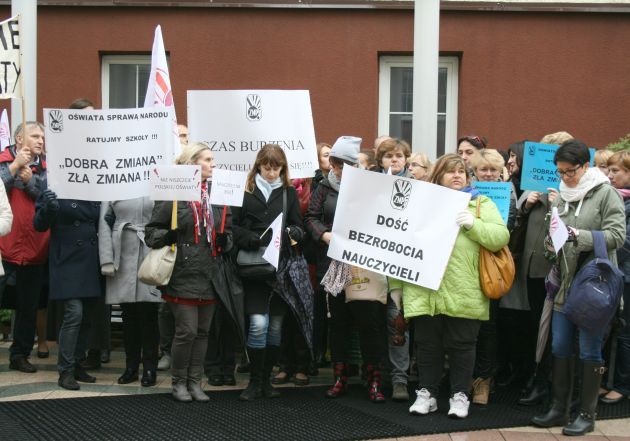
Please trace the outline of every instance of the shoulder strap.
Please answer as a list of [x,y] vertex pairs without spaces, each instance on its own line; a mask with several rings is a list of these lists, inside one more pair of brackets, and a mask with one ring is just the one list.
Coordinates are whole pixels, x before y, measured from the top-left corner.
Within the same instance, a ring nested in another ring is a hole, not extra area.
[[593,242],[595,258],[608,259],[608,255],[604,235],[602,231],[592,231]]
[[283,209],[282,214],[283,212],[282,221],[282,231],[284,231],[284,228],[286,224],[287,208],[287,192],[286,188],[283,188],[283,197],[282,195],[283,201]]

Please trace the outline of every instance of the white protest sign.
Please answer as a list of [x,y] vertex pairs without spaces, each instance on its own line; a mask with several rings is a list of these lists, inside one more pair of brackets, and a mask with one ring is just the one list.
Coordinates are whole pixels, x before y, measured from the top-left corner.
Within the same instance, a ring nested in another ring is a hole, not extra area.
[[559,215],[557,207],[552,207],[552,214],[550,222],[550,229],[549,233],[556,253],[557,255],[567,241],[569,236],[568,231],[566,225],[562,220]]
[[188,90],[188,114],[189,134],[190,140],[207,142],[214,153],[218,169],[224,169],[234,171],[249,171],[259,150],[266,144],[277,144],[287,153],[290,179],[313,177],[315,169],[319,169],[309,92],[305,90],[236,90],[192,91]]
[[247,176],[246,172],[231,171],[215,168],[213,170],[211,191],[210,192],[210,203],[216,205],[223,205],[241,207],[243,202],[244,195]]
[[456,215],[467,207],[471,194],[416,180],[367,171],[345,166],[343,170],[343,177],[337,203],[328,257],[388,276],[435,290],[439,288],[457,236],[460,229],[455,221]]
[[0,23],[0,99],[21,97],[21,90],[20,83],[22,80],[20,60],[19,51],[20,53],[20,29],[18,17],[13,17]]
[[166,163],[167,153],[172,151],[173,138],[171,133],[172,117],[168,109],[140,109],[87,110],[83,109],[44,109],[49,187],[56,192],[59,198],[95,201],[124,200],[148,196],[150,192],[150,174],[153,167]]
[[150,199],[158,201],[201,201],[201,166],[197,165],[159,165],[152,168],[150,175]]

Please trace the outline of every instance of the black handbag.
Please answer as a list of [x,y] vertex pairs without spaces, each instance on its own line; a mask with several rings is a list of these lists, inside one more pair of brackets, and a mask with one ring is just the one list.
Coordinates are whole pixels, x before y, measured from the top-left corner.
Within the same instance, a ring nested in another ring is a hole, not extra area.
[[[246,280],[258,281],[271,280],[275,277],[276,268],[264,259],[263,256],[267,247],[262,246],[255,250],[248,250],[240,249],[237,254],[236,262],[238,267],[239,275]],[[286,219],[287,203],[286,188],[283,191],[283,214],[281,231],[284,231],[284,227]]]

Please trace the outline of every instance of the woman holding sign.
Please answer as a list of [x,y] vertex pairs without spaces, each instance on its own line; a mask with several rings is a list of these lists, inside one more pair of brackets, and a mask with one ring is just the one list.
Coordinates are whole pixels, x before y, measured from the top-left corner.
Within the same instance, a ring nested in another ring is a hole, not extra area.
[[[402,291],[406,318],[414,318],[419,377],[416,402],[409,408],[410,414],[423,415],[437,410],[437,396],[444,366],[444,354],[448,355],[451,387],[449,417],[467,418],[469,405],[468,394],[475,364],[477,337],[481,323],[489,319],[489,301],[480,288],[479,261],[480,246],[496,253],[509,242],[509,233],[495,204],[488,198],[479,194],[477,190],[470,187],[466,164],[462,158],[454,154],[448,154],[438,159],[430,178],[431,183],[472,194],[467,209],[458,214],[454,222],[461,227],[439,289],[435,291],[400,280],[390,279],[390,289]],[[479,218],[474,215],[479,205]]]
[[[234,224],[235,242],[239,249],[239,257],[243,251],[257,252],[267,249],[274,237],[274,232],[270,226],[281,214],[285,231],[281,231],[281,236],[278,262],[283,261],[291,247],[302,241],[303,234],[299,200],[295,189],[290,183],[287,158],[281,147],[275,144],[266,144],[258,153],[253,166],[247,178],[245,194],[242,207],[234,207]],[[275,271],[271,271],[267,276],[260,278],[248,278],[243,275],[243,282],[245,293],[245,312],[249,317],[249,330],[246,343],[246,348],[250,361],[250,378],[248,386],[238,398],[243,401],[250,401],[263,396],[270,398],[278,397],[279,393],[270,383],[271,372],[278,358],[281,336],[283,318],[288,309],[286,304],[274,290],[276,278]]]
[[[549,411],[532,419],[532,424],[541,427],[564,426],[563,435],[583,435],[594,430],[595,413],[604,365],[602,357],[602,347],[607,325],[594,331],[580,328],[565,314],[569,290],[578,271],[595,257],[595,244],[594,231],[603,232],[606,253],[613,264],[617,262],[615,250],[623,245],[626,238],[626,218],[622,199],[599,169],[589,167],[590,153],[586,145],[576,139],[561,144],[553,157],[557,175],[561,178],[559,196],[552,202],[552,208],[557,208],[560,217],[568,229],[568,239],[559,252],[557,263],[560,269],[560,287],[554,298],[554,308],[552,319],[552,405]],[[580,400],[580,411],[577,418],[569,424],[575,364],[574,353],[576,336],[579,341],[579,356],[582,366]]]
[[175,400],[183,402],[198,401],[209,401],[209,397],[202,391],[201,382],[209,330],[218,300],[216,289],[219,269],[218,258],[231,248],[231,214],[228,209],[223,219],[223,208],[210,205],[210,180],[214,166],[214,158],[208,144],[196,143],[185,146],[175,163],[200,165],[202,180],[200,202],[177,202],[177,229],[171,229],[172,202],[156,202],[150,221],[145,228],[145,243],[153,249],[176,245],[177,251],[175,264],[168,285],[159,287],[163,298],[169,305],[175,320],[175,333],[171,353],[172,393]]

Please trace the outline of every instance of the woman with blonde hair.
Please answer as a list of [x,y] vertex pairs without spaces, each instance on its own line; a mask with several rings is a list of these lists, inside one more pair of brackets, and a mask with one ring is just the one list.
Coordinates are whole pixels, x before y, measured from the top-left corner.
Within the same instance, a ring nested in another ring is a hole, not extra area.
[[[296,245],[303,240],[302,220],[299,200],[295,189],[290,182],[287,157],[281,147],[275,144],[266,144],[258,153],[246,181],[246,189],[242,207],[234,207],[234,224],[235,242],[240,250],[255,251],[270,244],[273,233],[269,226],[282,212],[285,229],[282,233],[279,262],[289,254],[292,245]],[[245,294],[245,313],[249,318],[249,329],[246,342],[246,348],[250,362],[250,378],[248,386],[238,398],[243,401],[250,401],[263,396],[271,398],[279,397],[279,392],[270,384],[270,374],[278,358],[283,318],[288,309],[286,303],[274,292],[276,277],[275,273],[262,280],[242,278]]]
[[411,176],[418,180],[427,180],[431,173],[432,165],[426,154],[422,153],[414,153],[408,158],[407,163],[408,169]]
[[[454,418],[465,418],[468,414],[469,404],[468,393],[470,389],[475,361],[475,347],[481,322],[489,319],[489,301],[481,289],[479,273],[479,254],[481,246],[496,253],[509,241],[509,233],[494,203],[469,185],[469,179],[464,159],[454,154],[447,154],[437,160],[429,181],[434,184],[471,194],[471,198],[467,208],[458,214],[452,221],[461,227],[440,286],[436,291],[401,280],[390,279],[390,290],[402,290],[405,318],[414,320],[419,376],[419,383],[416,400],[409,410],[411,414],[424,415],[437,410],[437,396],[444,366],[444,356],[448,356],[450,371],[450,408],[447,415]],[[479,207],[479,218],[474,215]]]
[[168,303],[175,320],[175,332],[171,352],[172,393],[175,400],[183,402],[198,401],[209,401],[209,397],[202,390],[201,383],[209,329],[219,300],[216,288],[218,275],[218,260],[221,254],[230,250],[232,241],[231,224],[231,214],[228,208],[224,224],[222,218],[224,207],[217,207],[210,204],[210,182],[215,164],[213,154],[206,143],[193,143],[184,147],[176,163],[200,165],[202,179],[200,200],[193,202],[177,202],[177,229],[171,229],[172,201],[155,202],[151,219],[145,229],[145,242],[150,248],[157,249],[167,246],[176,245],[177,255],[171,278],[166,286],[159,287],[163,299]]

